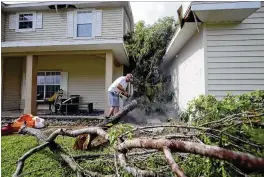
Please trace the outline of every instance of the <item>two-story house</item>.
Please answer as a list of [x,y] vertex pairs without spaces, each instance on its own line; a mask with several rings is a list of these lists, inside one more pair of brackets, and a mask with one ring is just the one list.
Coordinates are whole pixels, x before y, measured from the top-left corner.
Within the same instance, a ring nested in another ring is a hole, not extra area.
[[36,114],[37,100],[44,100],[50,97],[59,89],[63,89],[65,96],[74,95],[80,95],[81,101],[94,103],[94,108],[107,110],[108,106],[107,95],[107,90],[113,80],[122,75],[124,66],[129,64],[126,49],[124,45],[123,36],[129,31],[133,30],[134,25],[132,12],[129,2],[63,2],[39,2],[35,3],[1,4],[1,42],[2,56],[1,60],[2,78],[2,111],[23,109],[25,113]]

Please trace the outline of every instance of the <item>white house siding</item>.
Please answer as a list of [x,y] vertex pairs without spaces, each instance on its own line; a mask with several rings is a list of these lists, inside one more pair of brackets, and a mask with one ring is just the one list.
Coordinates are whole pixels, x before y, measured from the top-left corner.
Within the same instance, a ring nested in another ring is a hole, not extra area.
[[57,71],[68,72],[68,95],[76,95],[76,94],[81,96],[81,102],[90,102],[94,103],[94,109],[104,109],[105,105],[105,59],[100,57],[84,55],[59,55],[57,56],[39,56],[38,65],[38,71]]
[[207,38],[206,56],[208,76],[207,85],[206,85],[208,93],[221,98],[227,94],[228,92],[236,95],[255,90],[264,90],[264,7],[262,7],[246,19],[240,24],[224,24],[220,25],[208,24],[206,26],[206,40]]
[[1,12],[1,41],[4,41],[4,33],[5,19],[5,14]]
[[[27,41],[50,40],[57,40],[61,41],[65,40],[75,40],[72,38],[67,38],[67,11],[63,10],[59,10],[58,14],[55,10],[51,10],[47,11],[42,11],[43,19],[43,29],[37,29],[32,32],[17,32],[13,29],[9,29],[9,18],[5,21],[5,30],[6,32],[5,37],[6,41]],[[123,34],[122,8],[107,8],[102,10],[102,36],[95,38],[101,39],[122,38]],[[7,17],[9,17],[8,13]]]
[[3,92],[2,104],[3,108],[2,109],[3,111],[8,110],[15,110],[20,109],[20,103],[21,93],[20,89],[21,79],[20,75],[21,75],[22,64],[23,58],[17,58],[19,57],[13,58],[6,58],[5,56],[3,66]]
[[185,45],[178,54],[178,57],[175,58],[169,66],[172,79],[172,84],[176,95],[175,96],[177,102],[180,110],[186,109],[188,102],[198,95],[205,94],[204,81],[204,59],[203,36],[203,29],[201,28],[199,33],[197,32]]

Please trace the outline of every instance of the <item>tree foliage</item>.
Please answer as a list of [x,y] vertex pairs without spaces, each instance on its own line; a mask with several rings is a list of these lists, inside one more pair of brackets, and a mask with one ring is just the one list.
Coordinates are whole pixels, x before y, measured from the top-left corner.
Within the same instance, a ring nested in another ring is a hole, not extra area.
[[[257,156],[264,157],[264,143],[263,139],[264,133],[263,129],[264,121],[264,91],[255,91],[235,96],[231,94],[228,94],[220,100],[211,95],[201,95],[189,102],[186,112],[182,113],[181,116],[182,121],[188,122],[194,126],[207,127],[213,128],[219,132],[219,136],[216,136],[206,132],[199,137],[206,144],[213,145],[237,151],[246,152]],[[200,158],[195,155],[190,155],[182,167],[189,176],[194,176],[198,173],[202,176],[243,176],[243,173],[239,173],[229,163],[217,160],[204,158]],[[226,135],[230,135],[237,138],[235,140]]]
[[172,38],[176,28],[174,24],[175,24],[175,20],[171,17],[166,17],[159,20],[152,25],[146,25],[143,21],[139,21],[135,26],[134,32],[130,33],[124,37],[127,50],[129,57],[130,63],[130,67],[135,79],[134,84],[135,92],[134,97],[143,97],[143,103],[150,109],[158,105],[167,101],[169,95],[163,90],[163,86],[166,80],[161,69],[161,64],[163,60],[163,57],[166,51],[166,48]]

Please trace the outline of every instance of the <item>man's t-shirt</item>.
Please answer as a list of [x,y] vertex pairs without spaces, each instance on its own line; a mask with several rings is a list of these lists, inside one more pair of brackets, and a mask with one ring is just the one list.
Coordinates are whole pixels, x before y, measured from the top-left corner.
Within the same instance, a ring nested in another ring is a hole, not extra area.
[[126,88],[128,83],[126,81],[126,77],[124,76],[120,76],[122,77],[117,78],[111,85],[108,90],[110,92],[115,92],[119,93],[120,91],[117,87],[119,83],[125,90]]

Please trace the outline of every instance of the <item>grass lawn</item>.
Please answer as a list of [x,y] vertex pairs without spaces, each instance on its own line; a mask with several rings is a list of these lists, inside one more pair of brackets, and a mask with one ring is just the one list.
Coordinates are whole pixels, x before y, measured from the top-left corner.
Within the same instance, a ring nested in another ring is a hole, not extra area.
[[[23,172],[22,171],[23,176],[32,177],[40,176],[49,177],[75,177],[76,175],[68,166],[59,159],[47,148],[43,150],[36,153],[26,160],[25,165]],[[15,172],[16,166],[16,161],[26,152],[32,148],[37,146],[38,144],[35,137],[30,136],[26,135],[17,135],[6,136],[2,136],[2,140],[1,147],[2,151],[1,168],[2,166],[1,175],[4,177],[10,177]],[[171,171],[164,157],[163,153],[155,153],[145,158],[134,159],[134,165],[143,169],[160,170],[166,171],[167,176],[173,176]],[[94,160],[79,160],[78,163],[81,167],[90,171],[98,172],[102,174],[115,174],[115,167],[113,158],[100,157]],[[77,151],[72,149],[75,139],[75,138],[66,137],[62,137],[58,136],[56,142],[62,146],[64,150],[72,155],[89,154],[114,154],[112,147],[103,148],[90,151]],[[203,158],[199,157],[197,161],[192,162],[188,162],[183,165],[183,163],[176,154],[174,157],[177,162],[181,165],[187,176],[195,176],[198,174],[191,175],[193,170],[195,169],[199,170],[205,168],[207,163],[201,163],[201,167],[197,168],[197,166],[201,160],[204,162],[207,158]],[[264,146],[263,135],[263,129],[259,129],[257,130],[248,130],[253,131],[254,135],[254,139],[260,140],[262,141],[257,141]],[[121,177],[131,177],[127,173],[120,169],[119,170]],[[263,151],[258,152],[258,156],[263,157]],[[129,158],[133,158],[132,156]]]
[[[72,176],[76,176],[76,174],[72,172],[70,168],[61,161],[56,159],[57,158],[47,147],[45,149],[36,153],[26,160],[25,165],[23,172],[22,171],[23,176],[31,177],[42,176],[49,177]],[[16,166],[16,161],[26,152],[32,148],[38,145],[36,138],[31,136],[25,135],[12,135],[10,136],[2,136],[1,148],[2,152],[1,165],[1,176],[6,177],[10,177],[15,172]],[[114,164],[111,162],[103,162],[101,158],[93,161],[90,161],[87,160],[78,162],[81,166],[94,171],[100,172],[106,174],[110,172],[114,173]],[[76,151],[72,149],[75,139],[68,137],[57,137],[56,142],[60,144],[65,150],[73,155],[84,154],[95,154],[99,151],[102,153],[109,153],[109,149],[104,149],[95,151],[86,152],[80,151]]]

